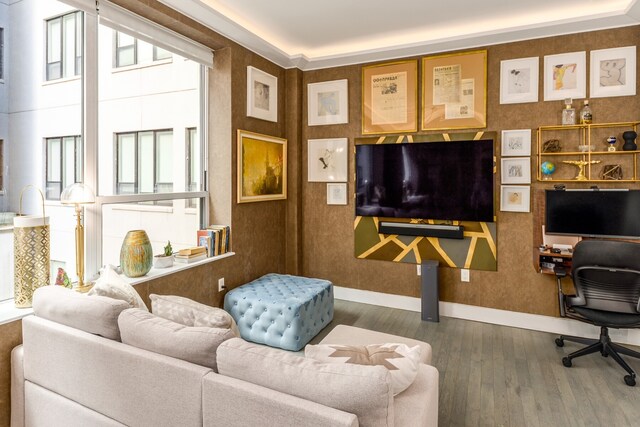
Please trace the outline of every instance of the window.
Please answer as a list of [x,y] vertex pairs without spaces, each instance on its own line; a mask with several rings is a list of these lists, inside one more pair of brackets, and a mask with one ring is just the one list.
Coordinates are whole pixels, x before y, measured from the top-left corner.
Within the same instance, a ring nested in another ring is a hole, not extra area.
[[66,187],[74,183],[82,182],[83,176],[83,150],[81,136],[69,136],[65,137],[46,138],[46,198],[50,200],[59,200],[62,190]]
[[0,80],[4,80],[4,28],[0,28]]
[[[200,184],[200,142],[198,138],[196,128],[187,128],[186,143],[187,143],[186,152],[187,153],[186,160],[186,191],[201,191]],[[197,205],[197,199],[187,199],[187,208],[195,208]]]
[[81,74],[82,62],[82,47],[83,41],[82,12],[72,12],[46,21],[47,34],[46,65],[46,79],[47,81],[76,76]]
[[150,131],[123,133],[117,134],[116,189],[116,194],[168,193],[173,191],[172,169],[173,165],[172,146],[173,134],[171,130]]
[[166,50],[150,44],[122,32],[114,31],[114,45],[115,67],[117,68],[167,59],[171,58],[171,53]]

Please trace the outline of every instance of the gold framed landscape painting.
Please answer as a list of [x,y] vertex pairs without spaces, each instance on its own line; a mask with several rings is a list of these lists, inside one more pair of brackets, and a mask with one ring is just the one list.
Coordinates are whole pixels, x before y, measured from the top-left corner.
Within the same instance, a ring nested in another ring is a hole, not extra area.
[[242,130],[238,130],[237,135],[238,152],[237,157],[238,161],[237,174],[238,179],[237,198],[238,203],[286,199],[287,195],[286,183],[287,179],[287,139],[269,136]]
[[363,67],[362,71],[362,134],[377,134],[407,132],[417,132],[417,60],[411,60]]
[[422,121],[422,130],[439,130],[473,128],[486,128],[487,68],[487,50],[467,52],[426,57],[422,59],[423,102]]

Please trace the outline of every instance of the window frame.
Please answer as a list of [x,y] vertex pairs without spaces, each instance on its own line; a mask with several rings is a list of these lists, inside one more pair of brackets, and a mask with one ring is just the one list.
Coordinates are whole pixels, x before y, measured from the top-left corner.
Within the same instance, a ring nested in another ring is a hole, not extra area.
[[[66,174],[65,161],[66,158],[65,153],[66,147],[64,141],[72,137],[74,141],[73,166],[74,183],[79,183],[83,182],[83,165],[78,166],[78,162],[84,162],[84,148],[81,135],[66,135],[68,136],[44,137],[45,171],[44,177],[45,183],[45,200],[60,200],[60,195],[65,188],[73,183],[67,183],[65,178]],[[60,162],[59,160],[60,181],[49,181],[49,143],[55,140],[59,140],[60,144],[59,150]],[[49,197],[49,186],[55,184],[59,186],[58,198]]]
[[[120,34],[126,34],[119,30],[113,30],[113,44],[112,63],[114,69],[125,69],[129,67],[135,67],[142,66],[149,64],[163,63],[172,60],[173,54],[171,51],[155,45],[148,43],[152,48],[151,61],[140,62],[139,55],[139,42],[142,41],[133,35],[127,35],[133,39],[133,43],[131,45],[119,46]],[[120,50],[130,47],[133,47],[133,59],[132,63],[120,64]],[[159,51],[164,51],[168,53],[168,56],[160,58]]]
[[0,139],[0,195],[3,195],[4,193],[5,180],[4,173],[4,139]]
[[[4,27],[0,27],[0,81],[4,81],[4,31]],[[0,184],[0,189],[2,188]]]
[[[82,75],[82,59],[84,51],[84,37],[80,37],[86,33],[84,30],[85,25],[84,21],[85,13],[79,10],[73,10],[73,11],[52,17],[44,20],[45,51],[44,55],[45,81],[53,81],[77,77]],[[65,61],[67,50],[66,34],[64,24],[65,17],[71,16],[74,15],[74,38],[73,45],[74,53],[73,57],[74,59],[73,64],[69,64]],[[59,61],[49,61],[50,42],[50,24],[55,21],[59,21]],[[51,65],[59,62],[59,74],[55,77],[51,77]],[[66,71],[69,66],[73,66],[73,73],[67,76]]]

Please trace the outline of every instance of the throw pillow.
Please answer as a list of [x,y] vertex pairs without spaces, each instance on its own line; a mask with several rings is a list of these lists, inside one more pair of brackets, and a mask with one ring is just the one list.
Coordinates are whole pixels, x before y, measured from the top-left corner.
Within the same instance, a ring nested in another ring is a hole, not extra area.
[[392,387],[389,371],[380,366],[366,366],[347,364],[324,363],[309,359],[287,351],[247,342],[239,338],[233,338],[223,343],[218,347],[217,354],[218,369],[220,374],[245,381],[351,413],[357,416],[359,425],[373,427],[394,426],[394,409]]
[[234,338],[233,333],[228,329],[201,327],[189,327],[157,316],[144,310],[132,308],[123,311],[118,318],[118,322],[120,329],[123,343],[150,351],[211,368],[217,373],[216,352],[219,345],[226,340]]
[[205,305],[184,297],[169,295],[163,295],[151,294],[150,296],[152,307],[152,312],[158,316],[188,326],[196,326],[231,329],[236,336],[241,337],[235,321],[231,315],[222,309]]
[[321,362],[354,364],[363,365],[381,365],[388,369],[391,375],[395,396],[406,389],[413,383],[417,375],[420,362],[421,350],[419,346],[409,347],[404,344],[389,343],[361,346],[331,345],[306,345],[304,356]]
[[33,309],[35,315],[67,326],[115,340],[120,340],[120,331],[118,325],[118,317],[123,310],[130,308],[129,304],[123,301],[107,297],[97,296],[88,296],[60,286],[46,286],[36,289],[33,298]]
[[113,266],[109,265],[104,267],[99,278],[87,295],[97,295],[122,300],[128,303],[130,307],[143,309],[148,311],[148,309],[137,291],[119,275],[118,275]]

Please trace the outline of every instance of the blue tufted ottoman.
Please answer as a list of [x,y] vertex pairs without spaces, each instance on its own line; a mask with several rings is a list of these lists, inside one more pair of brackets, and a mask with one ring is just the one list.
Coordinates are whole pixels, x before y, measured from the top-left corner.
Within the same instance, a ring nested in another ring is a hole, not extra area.
[[279,274],[268,274],[232,290],[225,295],[224,308],[235,319],[243,339],[254,342],[297,352],[302,348],[332,320],[334,299],[331,282],[326,280]]

